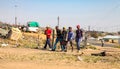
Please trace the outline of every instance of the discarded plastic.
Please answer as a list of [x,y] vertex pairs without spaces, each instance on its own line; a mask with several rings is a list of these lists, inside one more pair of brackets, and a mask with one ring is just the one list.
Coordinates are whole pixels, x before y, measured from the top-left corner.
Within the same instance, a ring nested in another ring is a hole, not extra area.
[[79,56],[77,57],[79,61],[83,61],[83,59]]
[[2,47],[4,47],[8,46],[8,44],[1,44]]

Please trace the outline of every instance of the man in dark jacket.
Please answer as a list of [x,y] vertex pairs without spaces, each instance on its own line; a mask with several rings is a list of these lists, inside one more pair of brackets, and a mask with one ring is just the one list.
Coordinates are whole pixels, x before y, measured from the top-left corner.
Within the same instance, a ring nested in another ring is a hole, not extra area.
[[58,26],[56,26],[56,30],[57,36],[55,43],[52,49],[52,51],[55,51],[57,43],[60,42],[60,46],[62,42],[62,33]]
[[65,27],[63,27],[62,36],[62,46],[61,47],[62,51],[65,51],[66,53],[65,47],[66,49],[67,39],[67,31]]
[[83,33],[81,29],[80,30],[80,25],[77,25],[76,35],[75,40],[76,38],[77,49],[79,53],[80,49],[80,43],[82,39],[83,35]]

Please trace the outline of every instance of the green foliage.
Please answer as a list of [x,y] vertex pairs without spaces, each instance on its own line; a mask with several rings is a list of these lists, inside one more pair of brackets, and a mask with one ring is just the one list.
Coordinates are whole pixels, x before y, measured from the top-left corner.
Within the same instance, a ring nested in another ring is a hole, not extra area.
[[98,33],[94,31],[90,33],[91,37],[98,38]]
[[114,35],[114,33],[108,33],[105,35]]

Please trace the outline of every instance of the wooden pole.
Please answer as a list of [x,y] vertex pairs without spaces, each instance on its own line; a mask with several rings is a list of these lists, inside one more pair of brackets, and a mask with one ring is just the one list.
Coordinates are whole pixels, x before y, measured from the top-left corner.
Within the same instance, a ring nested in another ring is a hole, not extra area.
[[59,15],[58,17],[58,28],[59,26]]

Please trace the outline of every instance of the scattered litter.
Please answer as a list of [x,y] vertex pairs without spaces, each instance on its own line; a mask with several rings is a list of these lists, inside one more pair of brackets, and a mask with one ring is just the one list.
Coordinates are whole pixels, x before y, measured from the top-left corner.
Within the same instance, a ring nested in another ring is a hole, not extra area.
[[2,47],[4,47],[8,46],[8,44],[1,44]]
[[83,61],[83,59],[79,56],[77,57],[79,61]]
[[21,31],[17,28],[12,28],[10,32],[9,33],[9,38],[12,40],[17,40],[21,38],[22,36],[22,35]]
[[93,53],[90,55],[95,56],[106,56],[106,51],[102,51],[104,52],[97,53]]

